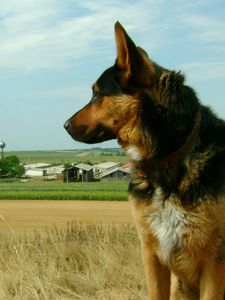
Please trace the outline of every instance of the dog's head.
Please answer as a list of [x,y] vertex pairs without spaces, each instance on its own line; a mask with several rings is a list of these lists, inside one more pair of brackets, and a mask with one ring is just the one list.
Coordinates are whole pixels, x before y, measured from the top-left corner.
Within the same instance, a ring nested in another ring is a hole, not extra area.
[[117,22],[115,25],[115,31],[117,50],[117,58],[115,64],[104,72],[92,86],[93,94],[91,101],[83,108],[72,116],[65,124],[64,127],[75,140],[87,143],[97,143],[112,139],[117,139],[120,144],[135,160],[139,160],[144,157],[151,157],[157,147],[157,143],[161,142],[161,149],[167,144],[167,140],[173,136],[177,119],[173,115],[173,121],[167,122],[167,117],[168,111],[182,111],[184,104],[178,103],[177,92],[183,84],[184,77],[179,74],[162,68],[149,59],[145,51],[135,45],[122,26]]

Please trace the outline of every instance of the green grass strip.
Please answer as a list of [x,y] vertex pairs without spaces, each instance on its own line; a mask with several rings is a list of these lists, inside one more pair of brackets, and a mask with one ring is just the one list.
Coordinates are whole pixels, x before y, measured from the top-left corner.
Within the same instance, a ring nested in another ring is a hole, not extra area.
[[26,190],[24,191],[1,191],[0,194],[0,200],[98,200],[107,201],[105,200],[111,201],[115,200],[120,201],[127,200],[127,192],[123,191],[56,191],[58,190],[52,191],[32,191]]

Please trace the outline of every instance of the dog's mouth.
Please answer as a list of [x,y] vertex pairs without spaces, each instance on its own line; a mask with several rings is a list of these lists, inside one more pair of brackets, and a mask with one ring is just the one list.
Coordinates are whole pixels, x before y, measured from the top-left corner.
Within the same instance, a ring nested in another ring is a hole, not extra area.
[[91,130],[88,126],[84,125],[80,125],[75,127],[71,125],[71,123],[69,119],[64,125],[64,127],[73,139],[77,141],[90,144],[99,143],[116,138],[116,137],[112,130],[109,128],[103,125],[99,125],[95,128]]

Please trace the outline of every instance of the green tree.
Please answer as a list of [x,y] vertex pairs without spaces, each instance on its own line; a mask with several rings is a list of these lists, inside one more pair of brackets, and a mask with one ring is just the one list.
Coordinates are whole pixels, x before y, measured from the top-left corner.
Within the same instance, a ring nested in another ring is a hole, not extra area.
[[14,156],[9,156],[1,160],[0,161],[0,176],[9,177],[21,177],[25,172],[24,166],[21,163],[17,156],[13,155]]

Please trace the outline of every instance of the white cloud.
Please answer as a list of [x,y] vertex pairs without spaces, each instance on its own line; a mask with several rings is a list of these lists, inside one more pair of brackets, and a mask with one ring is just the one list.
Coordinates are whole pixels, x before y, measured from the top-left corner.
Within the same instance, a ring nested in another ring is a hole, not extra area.
[[[11,71],[25,72],[37,69],[60,69],[78,64],[90,55],[90,60],[105,60],[114,58],[115,52],[113,37],[113,24],[118,19],[123,23],[130,34],[140,44],[154,52],[168,46],[175,47],[176,43],[182,44],[193,42],[197,46],[211,49],[209,55],[220,55],[218,59],[224,60],[224,54],[225,44],[224,40],[225,30],[225,22],[222,17],[218,18],[203,11],[204,6],[211,5],[212,1],[190,3],[174,0],[169,4],[165,1],[149,1],[145,0],[133,1],[81,1],[69,0],[65,1],[55,0],[1,0],[0,7],[0,68],[6,73]],[[212,57],[204,62],[212,61]]]
[[[0,66],[7,69],[31,70],[39,68],[46,68],[55,69],[69,66],[72,62],[79,63],[80,58],[88,56],[91,52],[92,59],[105,58],[105,55],[112,56],[114,49],[112,46],[113,34],[113,24],[118,19],[122,20],[127,26],[127,28],[131,33],[136,31],[140,34],[146,30],[148,22],[151,20],[154,14],[150,14],[146,9],[146,1],[138,1],[132,4],[128,2],[103,1],[67,1],[62,4],[60,1],[39,0],[21,1],[12,0],[8,2],[4,0],[0,5],[1,16],[0,23],[0,33],[2,42],[0,44]],[[80,10],[84,12],[80,16]]]
[[215,60],[216,61],[198,62],[194,62],[187,64],[180,65],[179,68],[180,69],[184,71],[192,81],[203,81],[211,79],[221,78],[225,78],[225,61]]

